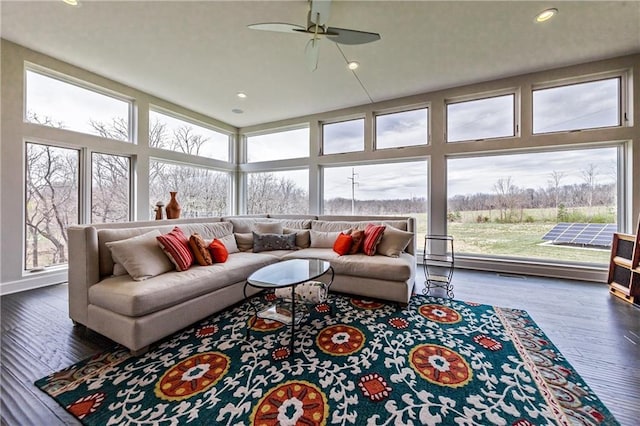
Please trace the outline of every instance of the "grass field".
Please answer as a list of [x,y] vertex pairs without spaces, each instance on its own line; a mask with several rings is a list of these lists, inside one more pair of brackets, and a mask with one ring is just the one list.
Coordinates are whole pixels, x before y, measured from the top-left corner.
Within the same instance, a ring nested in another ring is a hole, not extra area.
[[[455,249],[456,253],[517,257],[529,259],[604,264],[608,264],[610,253],[609,248],[597,249],[589,247],[580,247],[553,245],[543,242],[542,237],[556,225],[556,210],[552,208],[545,209],[525,209],[522,213],[523,217],[531,217],[534,222],[512,223],[495,223],[500,214],[497,210],[473,211],[460,212],[460,220],[447,223],[447,233],[454,237]],[[611,207],[603,206],[590,208],[582,207],[569,209],[569,213],[588,215],[597,215],[611,217],[610,223],[616,222]],[[427,233],[427,215],[416,215],[418,235],[422,236]],[[478,216],[490,218],[488,222],[475,222]],[[420,236],[418,246],[422,250],[423,240]]]

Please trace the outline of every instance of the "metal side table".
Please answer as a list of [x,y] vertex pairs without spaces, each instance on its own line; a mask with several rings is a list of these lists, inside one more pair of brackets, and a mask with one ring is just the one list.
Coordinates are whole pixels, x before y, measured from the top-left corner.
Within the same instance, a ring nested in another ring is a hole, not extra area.
[[423,266],[426,278],[425,285],[424,294],[429,294],[432,288],[443,288],[446,292],[448,298],[454,298],[453,287],[451,281],[453,273],[455,259],[453,241],[453,237],[448,235],[426,235],[425,238],[423,260]]

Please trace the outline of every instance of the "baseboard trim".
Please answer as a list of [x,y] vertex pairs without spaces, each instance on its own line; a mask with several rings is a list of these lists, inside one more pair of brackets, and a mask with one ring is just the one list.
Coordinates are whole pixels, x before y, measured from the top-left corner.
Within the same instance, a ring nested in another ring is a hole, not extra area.
[[0,284],[0,296],[2,296],[10,294],[34,289],[68,282],[68,273],[66,269],[64,270],[51,273],[47,273],[32,277],[26,277],[20,280],[17,280]]

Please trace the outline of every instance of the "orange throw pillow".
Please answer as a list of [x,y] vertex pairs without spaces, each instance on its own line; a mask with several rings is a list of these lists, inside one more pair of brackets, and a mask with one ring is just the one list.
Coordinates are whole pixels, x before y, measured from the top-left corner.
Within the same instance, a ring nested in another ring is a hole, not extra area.
[[224,263],[228,258],[228,251],[225,245],[218,239],[214,239],[208,247],[209,251],[214,262],[219,263]]
[[212,259],[205,241],[203,239],[198,233],[195,233],[190,236],[189,240],[189,244],[195,258],[199,265],[203,266],[212,265],[213,263]]
[[355,254],[362,251],[362,248],[364,240],[364,231],[362,230],[352,229],[350,234],[352,238],[353,242],[348,254]]
[[352,235],[347,235],[341,232],[334,243],[333,250],[341,256],[349,253],[353,243]]

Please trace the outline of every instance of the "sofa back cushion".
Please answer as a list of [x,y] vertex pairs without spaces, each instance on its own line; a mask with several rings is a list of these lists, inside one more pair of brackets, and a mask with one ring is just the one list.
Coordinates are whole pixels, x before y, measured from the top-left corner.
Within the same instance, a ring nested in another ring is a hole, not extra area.
[[343,231],[354,228],[360,230],[364,230],[368,224],[391,226],[404,231],[407,231],[407,220],[388,220],[378,221],[374,220],[370,221],[332,221],[314,220],[311,224],[311,229],[317,231]]
[[154,230],[147,233],[133,237],[117,241],[107,242],[106,245],[111,252],[113,257],[127,272],[135,281],[141,281],[174,269],[174,266],[162,250],[155,239],[161,235],[158,230]]

